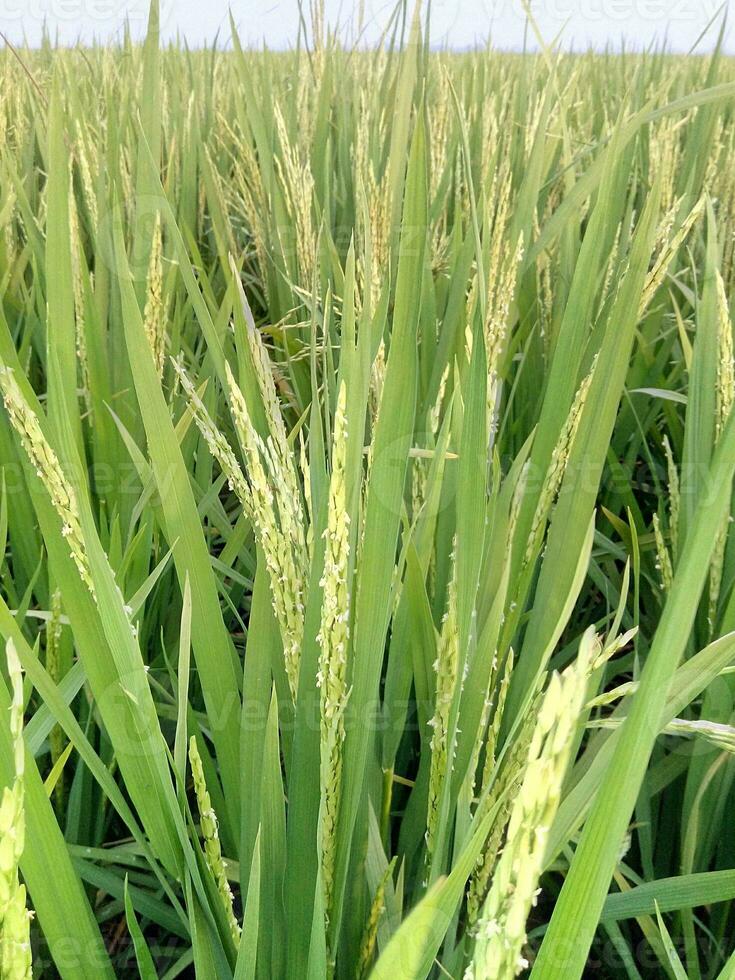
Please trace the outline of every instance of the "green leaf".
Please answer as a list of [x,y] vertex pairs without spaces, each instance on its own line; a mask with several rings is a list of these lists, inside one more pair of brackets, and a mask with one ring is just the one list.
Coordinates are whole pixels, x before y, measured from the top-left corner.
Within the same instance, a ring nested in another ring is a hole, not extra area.
[[635,804],[636,797],[661,723],[673,673],[684,651],[708,570],[714,544],[711,528],[719,526],[729,504],[735,464],[735,415],[731,415],[716,450],[709,476],[710,494],[699,500],[672,587],[628,713],[589,815],[533,970],[538,980],[557,977],[570,980],[581,975],[617,859],[618,849]]
[[685,875],[646,882],[627,891],[609,895],[605,901],[601,915],[601,921],[617,921],[646,914],[652,914],[657,910],[667,912],[724,902],[735,898],[735,871],[725,870]]
[[126,920],[133,943],[136,960],[141,980],[157,980],[158,975],[153,962],[152,956],[139,925],[130,897],[128,885],[128,875],[125,876],[124,899]]
[[259,940],[261,883],[260,870],[260,835],[258,832],[252,851],[252,858],[250,872],[248,879],[241,937],[236,966],[233,980],[255,980],[256,975],[257,953]]

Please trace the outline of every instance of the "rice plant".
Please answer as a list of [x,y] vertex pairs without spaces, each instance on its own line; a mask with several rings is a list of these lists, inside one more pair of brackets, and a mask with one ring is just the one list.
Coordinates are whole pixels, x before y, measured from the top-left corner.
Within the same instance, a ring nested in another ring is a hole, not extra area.
[[427,10],[397,5],[381,45],[368,50],[330,30],[317,3],[291,52],[243,49],[233,20],[228,48],[161,46],[155,0],[144,44],[9,50],[0,53],[0,638],[0,976],[375,980],[616,977],[735,978],[735,679],[735,541],[731,533],[735,445],[732,307],[735,296],[735,68],[724,55],[604,54],[449,52],[432,48]]

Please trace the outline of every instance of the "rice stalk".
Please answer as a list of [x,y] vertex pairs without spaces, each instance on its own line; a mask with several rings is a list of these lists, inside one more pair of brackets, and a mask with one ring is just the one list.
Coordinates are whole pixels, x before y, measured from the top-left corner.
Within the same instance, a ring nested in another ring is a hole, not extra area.
[[32,957],[30,939],[30,923],[33,915],[26,907],[26,888],[19,880],[19,865],[25,844],[24,786],[25,748],[23,737],[23,689],[21,668],[13,642],[9,640],[6,645],[6,659],[12,692],[10,715],[10,731],[13,747],[15,778],[12,786],[4,788],[0,804],[0,975],[8,980],[30,980],[32,973]]

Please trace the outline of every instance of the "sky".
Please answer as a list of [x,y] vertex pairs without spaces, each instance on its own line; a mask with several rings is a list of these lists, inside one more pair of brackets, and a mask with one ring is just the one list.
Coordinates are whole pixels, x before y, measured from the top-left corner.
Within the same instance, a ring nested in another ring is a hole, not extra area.
[[[529,0],[541,33],[547,42],[561,33],[563,47],[578,49],[625,46],[636,50],[664,40],[673,51],[688,51],[724,3],[720,0]],[[149,0],[0,0],[0,30],[13,42],[39,43],[45,22],[52,36],[69,45],[78,39],[112,41],[119,39],[126,17],[135,37],[143,36]],[[298,0],[161,0],[163,38],[183,37],[194,47],[213,40],[218,31],[223,42],[229,37],[228,10],[232,10],[243,43],[281,48],[294,44],[298,29]],[[486,41],[489,35],[497,48],[516,50],[523,48],[526,23],[521,0],[432,0],[432,44],[462,49]],[[394,0],[326,0],[327,22],[342,25],[347,37],[357,32],[362,10],[362,39],[368,44],[378,39],[393,10]],[[735,24],[727,31],[726,48],[735,54]],[[715,31],[711,29],[698,50],[708,50],[714,42]],[[730,7],[730,20],[735,20],[735,0],[726,0],[724,7]],[[536,46],[531,35],[528,47]]]

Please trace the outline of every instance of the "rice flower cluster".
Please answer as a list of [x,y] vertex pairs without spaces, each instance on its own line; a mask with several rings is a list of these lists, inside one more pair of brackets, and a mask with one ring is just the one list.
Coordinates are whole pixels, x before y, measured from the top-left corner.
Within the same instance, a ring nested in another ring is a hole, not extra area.
[[43,484],[62,523],[62,533],[80,576],[94,598],[95,592],[82,532],[78,503],[75,490],[65,473],[57,456],[43,433],[37,417],[26,400],[10,369],[6,367],[0,367],[0,388],[3,392],[4,404],[11,422],[31,463],[34,467],[38,478]]
[[220,845],[218,822],[206,784],[202,762],[195,736],[191,736],[189,743],[189,756],[202,833],[206,861],[214,879],[232,938],[236,946],[239,944],[241,930],[234,913],[234,898],[228,881]]
[[144,314],[144,325],[159,380],[162,376],[165,360],[165,345],[166,339],[163,291],[163,255],[161,217],[157,210],[155,215],[147,278],[147,287]]
[[459,636],[457,618],[456,551],[452,557],[452,577],[449,586],[447,604],[438,641],[437,656],[433,666],[436,676],[436,686],[434,714],[429,723],[432,730],[430,742],[431,752],[427,814],[426,841],[427,851],[430,856],[434,849],[441,794],[449,764],[449,737],[450,713],[458,678],[459,654]]
[[297,484],[292,456],[285,439],[282,421],[278,424],[272,421],[272,431],[264,442],[252,423],[245,399],[228,367],[229,400],[235,426],[244,453],[253,521],[269,574],[274,612],[280,629],[284,647],[285,665],[292,697],[296,702],[299,680],[299,670],[304,624],[304,595],[308,565],[304,515],[301,492]]
[[349,574],[350,552],[350,517],[347,509],[345,471],[347,442],[346,387],[344,381],[340,386],[334,420],[332,467],[329,491],[327,526],[324,533],[326,543],[323,575],[320,582],[323,593],[320,631],[317,637],[321,650],[316,684],[320,687],[321,783],[320,846],[325,909],[328,915],[332,898],[337,824],[339,809],[342,769],[342,745],[345,736],[344,713],[348,696],[346,677],[348,648],[350,632],[350,597]]
[[596,360],[581,383],[574,397],[570,410],[552,454],[534,515],[526,549],[524,561],[526,565],[532,561],[541,543],[546,522],[554,502],[559,492],[585,404],[595,371]]
[[493,875],[492,883],[478,921],[474,958],[465,975],[466,980],[510,980],[528,965],[522,955],[528,914],[538,895],[538,880],[542,871],[548,833],[558,806],[571,748],[589,679],[590,658],[596,642],[595,634],[590,629],[583,638],[577,661],[562,674],[552,673],[535,721],[522,782],[511,809],[505,845]]
[[173,366],[187,400],[195,422],[211,454],[217,461],[227,480],[228,488],[235,493],[247,514],[251,513],[252,504],[249,486],[238,461],[229,443],[213,420],[202,399],[180,361],[171,359]]

